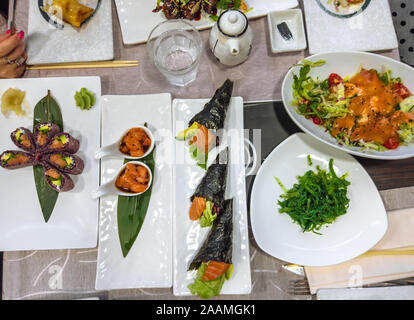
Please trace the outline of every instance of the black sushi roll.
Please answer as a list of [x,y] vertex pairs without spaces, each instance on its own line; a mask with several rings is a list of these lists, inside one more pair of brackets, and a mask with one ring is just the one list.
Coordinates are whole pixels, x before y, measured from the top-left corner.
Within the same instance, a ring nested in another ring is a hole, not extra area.
[[204,107],[202,111],[197,114],[191,119],[189,123],[189,128],[195,123],[202,125],[211,130],[218,130],[223,128],[226,117],[227,111],[230,101],[232,95],[233,87],[233,83],[231,80],[227,79],[221,87],[217,89],[213,97]]
[[47,162],[60,171],[69,174],[78,175],[82,173],[84,168],[84,163],[82,159],[75,155],[65,152],[59,153],[52,153],[46,154],[42,156],[41,160]]
[[31,154],[21,151],[16,151],[11,150],[3,152],[0,156],[0,166],[6,169],[10,169],[10,170],[22,168],[34,165],[35,160]]
[[45,148],[52,138],[53,137],[60,132],[60,128],[58,125],[51,123],[44,122],[38,124],[34,127],[33,134],[34,141],[37,147],[37,150],[41,150],[41,149]]
[[167,19],[177,19],[181,17],[181,10],[179,4],[177,4],[172,0],[168,0],[164,1],[162,6],[162,10],[164,14]]
[[53,189],[58,192],[66,192],[72,190],[74,187],[74,182],[69,176],[45,162],[41,165],[43,165],[44,169],[45,178],[49,186]]
[[207,263],[212,261],[225,263],[231,265],[232,261],[233,235],[233,199],[224,200],[223,211],[215,221],[204,243],[197,254],[192,261],[188,269],[189,270],[198,270],[202,263]]
[[76,153],[79,149],[80,144],[79,141],[67,133],[59,133],[55,135],[54,135],[49,142],[46,147],[46,148],[42,150],[46,153],[63,152],[72,153]]
[[214,221],[221,212],[223,205],[226,187],[228,160],[228,147],[219,154],[217,156],[213,164],[209,166],[205,175],[197,187],[191,198],[192,205],[190,206],[189,216],[191,220],[196,220],[200,218],[201,227],[207,227],[212,225]]
[[217,0],[204,0],[203,3],[203,10],[207,13],[211,15],[216,15],[217,13],[217,8],[216,6]]
[[191,0],[181,8],[181,17],[190,20],[198,19],[201,15],[202,4],[202,0]]
[[36,149],[32,133],[27,129],[22,127],[20,127],[11,133],[10,137],[13,142],[17,147],[26,151],[30,153],[34,153]]

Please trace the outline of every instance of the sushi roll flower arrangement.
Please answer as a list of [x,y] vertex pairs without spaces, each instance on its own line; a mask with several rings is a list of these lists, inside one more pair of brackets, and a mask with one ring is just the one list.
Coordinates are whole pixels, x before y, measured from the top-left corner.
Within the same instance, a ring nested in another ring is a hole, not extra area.
[[47,184],[54,190],[60,193],[69,191],[74,188],[74,183],[68,174],[77,175],[82,174],[84,167],[84,161],[74,154],[79,150],[79,141],[67,133],[61,132],[58,125],[51,123],[40,123],[35,126],[32,134],[30,130],[22,127],[17,129],[11,133],[11,139],[16,146],[25,151],[15,150],[10,150],[3,152],[0,156],[0,166],[6,169],[17,169],[30,166],[42,166]]

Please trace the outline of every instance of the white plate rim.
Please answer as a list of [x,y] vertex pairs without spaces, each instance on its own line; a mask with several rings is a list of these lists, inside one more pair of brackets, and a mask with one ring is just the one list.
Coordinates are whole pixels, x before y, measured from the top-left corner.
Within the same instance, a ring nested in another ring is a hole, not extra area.
[[[348,255],[348,258],[338,259],[337,261],[330,263],[325,263],[321,264],[317,263],[310,263],[305,260],[307,259],[293,259],[279,253],[277,257],[272,253],[267,250],[259,240],[257,227],[254,221],[255,214],[252,214],[254,197],[255,193],[257,193],[257,177],[261,175],[264,167],[263,165],[273,154],[277,153],[279,148],[289,143],[293,140],[303,137],[313,139],[312,137],[307,135],[304,133],[295,133],[287,138],[274,148],[271,153],[267,156],[265,160],[260,167],[256,175],[255,181],[254,181],[251,193],[250,208],[250,216],[252,231],[254,237],[258,246],[265,252],[271,256],[276,258],[287,262],[305,266],[319,267],[330,266],[345,262],[353,259],[357,257],[370,249],[376,245],[386,233],[388,226],[388,221],[385,208],[383,203],[381,200],[381,207],[384,214],[385,219],[383,221],[383,229],[376,236],[376,240],[370,243],[360,250],[359,249],[360,253]],[[363,167],[350,155],[343,152],[346,156],[352,158],[359,167],[363,169],[369,179],[369,182],[373,184],[376,190],[375,185],[369,175]],[[377,189],[378,197],[379,193]]]

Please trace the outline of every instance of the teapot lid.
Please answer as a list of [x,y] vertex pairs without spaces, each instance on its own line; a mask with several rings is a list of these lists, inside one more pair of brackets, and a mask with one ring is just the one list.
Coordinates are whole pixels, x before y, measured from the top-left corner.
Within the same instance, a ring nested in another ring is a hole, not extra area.
[[221,32],[228,36],[234,37],[238,36],[242,34],[247,30],[248,24],[247,18],[244,13],[238,10],[234,9],[229,9],[221,14],[217,23],[219,28]]

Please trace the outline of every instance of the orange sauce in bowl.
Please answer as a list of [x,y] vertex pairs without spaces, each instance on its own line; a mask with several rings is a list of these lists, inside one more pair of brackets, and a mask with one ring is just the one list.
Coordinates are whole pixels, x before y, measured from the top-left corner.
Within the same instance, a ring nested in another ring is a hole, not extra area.
[[120,174],[116,180],[115,184],[116,188],[122,192],[129,193],[142,193],[148,189],[150,180],[150,174],[147,168],[141,165],[132,163],[128,163]]
[[140,128],[131,128],[125,135],[122,139],[119,146],[119,151],[124,154],[129,156],[136,157],[142,157],[149,149],[152,143],[151,139],[144,129]]

